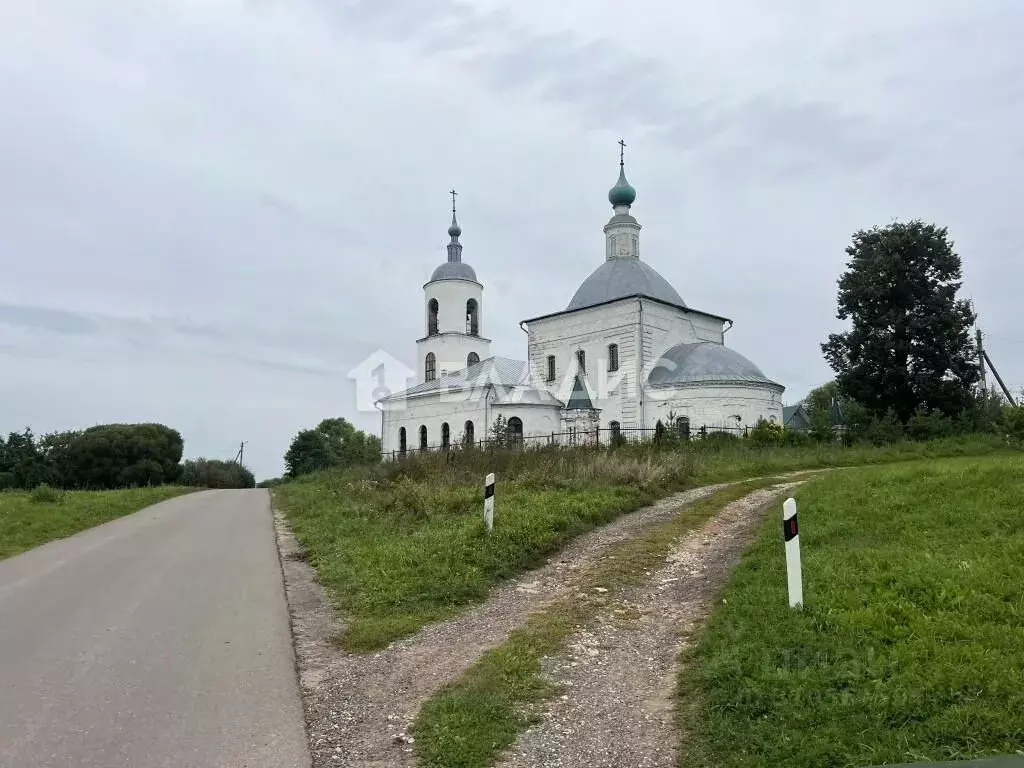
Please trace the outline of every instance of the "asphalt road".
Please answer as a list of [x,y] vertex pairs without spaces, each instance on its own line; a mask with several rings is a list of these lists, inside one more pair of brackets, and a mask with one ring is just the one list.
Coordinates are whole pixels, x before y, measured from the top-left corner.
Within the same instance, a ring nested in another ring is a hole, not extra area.
[[280,569],[267,490],[202,492],[164,502],[140,512],[0,562],[0,765],[4,768],[308,768],[310,762]]

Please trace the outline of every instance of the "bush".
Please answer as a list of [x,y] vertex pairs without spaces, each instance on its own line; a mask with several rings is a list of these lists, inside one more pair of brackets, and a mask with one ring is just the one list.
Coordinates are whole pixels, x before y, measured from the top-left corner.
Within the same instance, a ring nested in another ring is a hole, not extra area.
[[922,441],[951,436],[958,431],[952,419],[937,411],[928,412],[923,409],[920,409],[908,420],[906,430],[909,437],[914,440]]
[[44,483],[37,486],[30,492],[29,498],[32,503],[37,503],[56,504],[63,503],[65,499],[65,493]]
[[202,458],[186,461],[183,466],[180,482],[185,486],[218,489],[229,489],[252,488],[256,487],[255,478],[251,471],[243,465],[232,461],[213,460]]
[[151,459],[146,459],[123,469],[118,476],[118,484],[123,487],[139,487],[160,485],[163,480],[163,468],[159,462]]
[[1002,425],[1008,435],[1014,439],[1024,441],[1024,407],[1005,406],[1003,410]]
[[749,431],[745,437],[755,445],[761,446],[776,445],[782,444],[784,440],[784,431],[782,426],[777,423],[759,419],[757,423],[753,429]]
[[801,447],[809,445],[815,441],[813,437],[809,434],[798,430],[783,428],[781,444],[788,447]]

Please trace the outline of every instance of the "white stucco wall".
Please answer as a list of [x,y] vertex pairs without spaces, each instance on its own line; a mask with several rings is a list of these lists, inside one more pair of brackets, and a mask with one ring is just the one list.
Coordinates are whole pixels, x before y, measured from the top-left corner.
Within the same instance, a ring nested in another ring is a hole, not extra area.
[[[674,344],[701,341],[723,342],[723,321],[697,312],[689,312],[654,301],[634,298],[529,322],[529,360],[538,385],[549,387],[553,394],[564,401],[568,398],[576,371],[576,350],[584,350],[587,363],[587,382],[595,407],[600,409],[602,427],[606,428],[613,421],[619,421],[623,428],[636,427],[650,421],[641,407],[641,390],[637,383],[646,381],[646,376],[662,352]],[[618,344],[619,368],[617,373],[608,372],[608,344]],[[555,355],[556,378],[554,383],[546,383],[547,355]],[[643,355],[639,355],[642,313]]]
[[671,387],[648,387],[645,409],[648,428],[653,428],[659,419],[669,427],[669,413],[673,411],[676,417],[689,416],[693,432],[703,426],[710,428],[722,426],[742,427],[755,425],[759,419],[772,420],[782,423],[782,393],[778,389],[764,385],[753,385],[730,384],[716,385],[703,384]]
[[[529,333],[529,360],[537,386],[544,386],[563,402],[568,399],[577,370],[576,353],[582,349],[586,358],[586,381],[595,407],[601,409],[603,426],[614,419],[624,423],[634,421],[638,394],[637,384],[639,373],[637,368],[638,324],[639,310],[637,300],[624,300],[599,307],[581,310],[531,322],[527,326]],[[618,344],[619,371],[608,372],[608,345]],[[555,382],[546,382],[548,354],[555,357]]]
[[720,344],[724,342],[723,321],[697,312],[687,311],[652,301],[643,301],[644,313],[643,320],[645,343],[645,358],[649,371],[653,366],[653,362],[667,349],[680,343],[693,343],[699,341],[711,341]]
[[386,454],[399,451],[400,442],[399,431],[404,426],[407,431],[407,450],[419,450],[420,426],[427,426],[427,443],[430,448],[441,445],[443,423],[449,423],[451,444],[459,443],[464,433],[466,420],[474,423],[474,440],[489,439],[490,426],[500,414],[507,418],[518,417],[523,423],[524,437],[545,437],[561,431],[559,426],[561,409],[556,405],[539,405],[531,403],[500,403],[493,390],[485,403],[486,390],[482,388],[472,391],[463,391],[419,397],[384,404],[382,451]]
[[428,447],[441,445],[442,426],[445,422],[449,423],[451,444],[455,444],[462,438],[467,420],[474,423],[474,440],[486,438],[485,411],[482,393],[448,393],[443,396],[436,395],[411,399],[384,404],[384,431],[381,450],[386,454],[399,450],[399,429],[404,426],[407,431],[407,448],[414,451],[419,448],[419,431],[421,426],[426,425]]

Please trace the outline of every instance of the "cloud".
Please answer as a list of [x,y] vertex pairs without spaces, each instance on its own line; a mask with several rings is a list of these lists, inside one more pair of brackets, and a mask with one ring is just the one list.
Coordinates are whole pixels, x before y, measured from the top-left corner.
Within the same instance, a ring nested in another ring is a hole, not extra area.
[[[465,255],[485,284],[483,324],[495,354],[522,357],[526,347],[517,320],[558,310],[603,258],[602,226],[610,215],[605,196],[617,173],[615,139],[626,137],[628,174],[640,194],[634,212],[644,227],[641,254],[692,304],[736,319],[727,339],[796,397],[829,376],[816,345],[834,327],[835,283],[851,231],[898,217],[920,216],[948,224],[965,261],[965,289],[973,296],[987,331],[1011,338],[1021,266],[1008,255],[1022,251],[1015,207],[1024,145],[1018,127],[1024,114],[1019,39],[1024,32],[1024,9],[1010,0],[834,3],[731,1],[711,4],[615,3],[372,0],[179,0],[142,6],[109,0],[56,0],[50,4],[10,3],[0,8],[0,69],[3,188],[0,192],[0,390],[0,431],[30,423],[40,431],[117,420],[163,418],[186,433],[189,453],[219,455],[243,438],[259,476],[278,474],[289,436],[327,416],[344,415],[375,431],[374,414],[361,414],[345,373],[378,348],[411,366],[423,321],[422,283],[443,259],[450,187],[458,186]],[[1024,381],[1024,368],[1005,350],[996,362],[1007,380]]]

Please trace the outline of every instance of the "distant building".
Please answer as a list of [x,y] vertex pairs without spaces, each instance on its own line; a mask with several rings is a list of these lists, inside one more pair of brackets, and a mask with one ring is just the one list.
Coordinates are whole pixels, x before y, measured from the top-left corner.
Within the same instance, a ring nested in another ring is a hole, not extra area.
[[503,416],[513,438],[547,437],[561,441],[605,429],[615,436],[627,430],[652,430],[659,420],[680,431],[751,426],[761,420],[781,422],[783,386],[765,376],[753,362],[723,344],[732,320],[687,306],[674,287],[639,256],[640,223],[630,213],[637,191],[627,182],[621,156],[619,179],[607,195],[614,214],[605,226],[605,260],[580,286],[564,309],[521,322],[528,336],[526,361],[491,356],[485,333],[483,287],[474,269],[462,259],[461,229],[453,205],[446,262],[437,267],[424,287],[424,335],[416,341],[420,384],[379,400],[383,414],[382,446],[385,453],[399,453],[485,439],[494,420]]
[[810,415],[802,402],[797,404],[783,407],[783,426],[787,429],[804,432],[810,431],[811,427],[811,422]]

